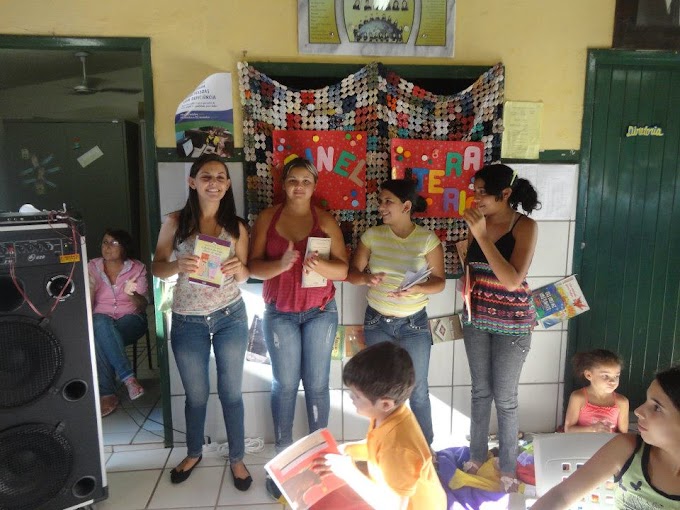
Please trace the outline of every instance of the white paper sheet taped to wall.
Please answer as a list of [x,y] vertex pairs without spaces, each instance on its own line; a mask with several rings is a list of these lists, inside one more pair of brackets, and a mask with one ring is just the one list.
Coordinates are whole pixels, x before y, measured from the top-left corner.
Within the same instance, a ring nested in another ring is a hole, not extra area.
[[509,164],[512,168],[518,172],[518,176],[529,180],[537,191],[539,200],[542,204],[542,208],[531,213],[531,218],[538,220],[575,220],[578,183],[578,164]]

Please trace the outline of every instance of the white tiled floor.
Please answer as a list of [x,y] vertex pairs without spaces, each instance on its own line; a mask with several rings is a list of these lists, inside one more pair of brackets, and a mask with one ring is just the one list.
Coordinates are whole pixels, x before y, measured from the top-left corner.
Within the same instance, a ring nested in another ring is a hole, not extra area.
[[[254,479],[251,489],[244,493],[235,489],[226,460],[216,452],[205,453],[201,463],[184,484],[176,485],[170,484],[170,470],[180,462],[186,454],[185,446],[181,444],[172,449],[163,448],[162,425],[151,422],[146,417],[150,416],[162,421],[158,398],[158,380],[142,379],[147,394],[133,403],[128,402],[114,413],[103,420],[109,495],[108,499],[93,506],[97,510],[181,510],[185,509],[212,510],[220,509],[229,510],[284,510],[287,506],[272,502],[266,491],[264,465],[274,454],[273,445],[266,445],[261,453],[247,454],[244,460]],[[523,496],[512,495],[510,509],[525,509]]]
[[[126,401],[112,414],[103,419],[103,431],[109,498],[94,505],[95,510],[140,510],[153,509],[160,510],[207,509],[282,510],[287,506],[273,502],[266,493],[264,464],[274,456],[274,445],[266,445],[261,453],[247,454],[244,460],[255,480],[249,492],[240,492],[234,488],[227,461],[216,452],[206,452],[201,463],[184,484],[176,485],[170,484],[170,472],[186,455],[185,445],[176,443],[175,449],[164,448],[160,389],[157,369],[149,370],[144,347],[140,341],[140,358],[138,362],[138,377],[145,389],[145,394],[134,402]],[[434,446],[438,449],[461,443],[465,438],[462,430],[458,437],[444,438],[442,433]],[[525,508],[524,499],[521,495],[511,495],[510,508],[516,510]],[[432,388],[433,393],[446,388]],[[363,436],[365,424],[361,423],[361,432]],[[154,357],[153,367],[158,367]]]

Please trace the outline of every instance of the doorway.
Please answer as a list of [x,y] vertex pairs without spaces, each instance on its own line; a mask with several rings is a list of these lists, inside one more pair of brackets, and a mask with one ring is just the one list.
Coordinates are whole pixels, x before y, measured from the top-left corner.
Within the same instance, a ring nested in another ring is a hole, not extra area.
[[[23,128],[30,123],[38,125],[48,133],[62,134],[68,130],[68,150],[78,154],[96,145],[89,139],[105,127],[107,132],[99,138],[111,142],[107,124],[118,125],[127,158],[134,161],[140,169],[135,182],[128,183],[131,193],[137,193],[140,210],[131,214],[138,219],[131,223],[138,246],[137,256],[149,267],[160,223],[160,209],[158,193],[156,149],[154,131],[154,104],[150,38],[55,37],[0,35],[0,58],[3,62],[3,76],[0,80],[0,152],[9,141],[7,130],[3,133],[4,118],[21,119]],[[6,181],[17,177],[15,171],[7,165],[0,169],[0,196],[3,200],[0,209],[13,211],[16,196],[8,196]],[[167,361],[162,348],[155,348],[153,370],[145,372],[161,379],[155,385],[161,389],[167,373]],[[162,324],[152,305],[147,309],[151,337],[163,338]],[[145,337],[137,341],[138,369],[144,370],[149,366],[145,356],[147,350]],[[42,165],[41,158],[36,157],[45,177],[42,187],[50,187],[49,171],[60,165]],[[96,247],[91,257],[99,256],[98,241],[102,233],[89,228]],[[158,432],[167,446],[171,440],[169,432],[161,426]],[[99,149],[110,155],[120,152],[117,145],[110,145],[108,149],[101,145]],[[82,207],[97,207],[97,197],[91,195]],[[11,98],[12,108],[4,111],[2,97]],[[28,163],[27,168],[32,166],[30,150],[26,149]],[[82,181],[67,184],[71,185],[93,186]],[[102,204],[110,199],[105,193],[100,199]],[[149,297],[153,303],[153,289],[150,284]],[[21,90],[33,90],[33,94],[22,94]],[[34,194],[43,190],[37,188],[29,190]],[[79,131],[71,131],[75,122]],[[169,409],[166,423],[170,423]],[[121,225],[107,225],[115,228]]]
[[[641,52],[610,50],[589,50],[588,59],[574,256],[574,271],[578,275],[591,310],[570,321],[568,355],[596,348],[605,348],[619,353],[625,362],[618,391],[629,398],[632,410],[644,401],[647,388],[656,372],[680,361],[680,201],[680,55],[668,52]],[[576,383],[568,374],[565,378],[565,403]]]

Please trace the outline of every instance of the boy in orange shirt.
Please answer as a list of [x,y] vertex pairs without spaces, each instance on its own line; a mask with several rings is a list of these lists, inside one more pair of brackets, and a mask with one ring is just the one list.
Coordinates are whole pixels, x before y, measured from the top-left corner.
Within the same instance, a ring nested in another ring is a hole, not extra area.
[[[328,454],[317,468],[318,473],[327,469],[346,481],[364,500],[375,508],[396,509],[420,509],[437,510],[446,508],[446,496],[433,465],[431,450],[412,411],[404,404],[413,389],[415,378],[412,361],[406,350],[392,342],[384,342],[366,348],[350,359],[343,371],[343,381],[350,391],[350,396],[359,414],[370,419],[367,438],[360,442],[344,444],[340,447],[344,455]],[[367,461],[368,477],[356,466],[355,461]]]

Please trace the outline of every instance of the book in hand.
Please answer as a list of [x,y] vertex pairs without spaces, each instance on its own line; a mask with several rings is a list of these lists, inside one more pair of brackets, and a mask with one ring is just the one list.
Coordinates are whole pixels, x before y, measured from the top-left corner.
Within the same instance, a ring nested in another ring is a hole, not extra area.
[[417,271],[407,270],[404,276],[404,278],[399,287],[397,291],[403,291],[408,289],[417,284],[427,281],[432,271],[428,266],[424,266]]
[[281,491],[286,500],[293,510],[306,510],[311,508],[326,509],[367,509],[371,508],[344,480],[331,473],[321,477],[311,469],[314,460],[328,453],[339,453],[337,444],[329,430],[324,428],[318,430],[299,440],[280,453],[265,465],[265,469]]
[[[331,238],[314,237],[310,237],[309,236],[305,254],[305,258],[309,257],[312,253],[317,252],[319,258],[326,260],[330,259],[331,242]],[[315,271],[311,271],[307,272],[303,267],[301,288],[323,287],[327,285],[327,279]]]
[[537,322],[547,329],[561,322],[572,318],[588,310],[589,306],[576,279],[574,274],[563,279],[539,288],[532,292],[532,300],[536,315]]
[[194,255],[199,256],[199,265],[197,270],[188,275],[190,282],[194,283],[218,288],[221,287],[224,280],[224,275],[221,270],[221,264],[231,256],[231,244],[229,241],[202,234],[199,234],[196,239],[194,250]]

